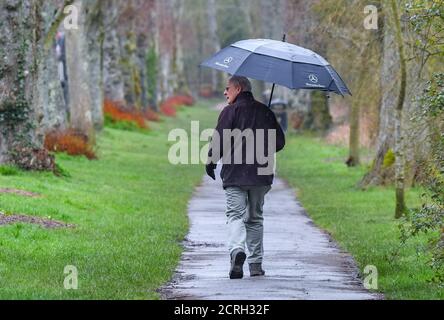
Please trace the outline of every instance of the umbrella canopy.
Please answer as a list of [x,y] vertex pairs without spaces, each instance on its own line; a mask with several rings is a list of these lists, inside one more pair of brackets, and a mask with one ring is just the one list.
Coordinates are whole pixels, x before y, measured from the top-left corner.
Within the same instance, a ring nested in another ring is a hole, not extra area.
[[232,75],[236,75],[248,77],[254,79],[281,85],[291,89],[312,89],[326,91],[331,91],[341,95],[351,94],[348,88],[339,75],[329,63],[321,56],[310,50],[285,42],[266,39],[251,39],[237,42],[223,49],[202,63],[201,66],[208,67],[226,72]]

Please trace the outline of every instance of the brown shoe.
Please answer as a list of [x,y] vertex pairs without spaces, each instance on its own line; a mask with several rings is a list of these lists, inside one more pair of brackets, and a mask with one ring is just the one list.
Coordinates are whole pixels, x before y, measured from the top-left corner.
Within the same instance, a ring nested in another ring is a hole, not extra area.
[[249,263],[250,275],[251,277],[258,276],[263,276],[265,275],[265,271],[262,268],[262,264],[260,263],[251,263],[250,265]]
[[243,278],[243,265],[246,259],[246,255],[244,251],[240,249],[237,249],[232,252],[231,257],[231,263],[230,274],[229,272],[230,279],[239,279]]

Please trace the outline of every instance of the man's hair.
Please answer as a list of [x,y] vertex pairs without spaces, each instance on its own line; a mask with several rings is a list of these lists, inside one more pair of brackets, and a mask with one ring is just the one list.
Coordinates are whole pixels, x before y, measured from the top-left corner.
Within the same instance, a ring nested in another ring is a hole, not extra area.
[[246,91],[250,92],[252,91],[252,87],[251,83],[247,78],[242,76],[238,76],[234,75],[229,78],[229,83],[233,84],[235,86],[240,87],[242,91]]

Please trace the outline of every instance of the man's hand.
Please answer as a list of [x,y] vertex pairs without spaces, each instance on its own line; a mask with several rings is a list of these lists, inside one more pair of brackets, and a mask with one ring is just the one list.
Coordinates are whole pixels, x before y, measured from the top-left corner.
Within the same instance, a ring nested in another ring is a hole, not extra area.
[[216,167],[216,164],[211,164],[211,163],[206,165],[206,171],[207,175],[211,177],[213,180],[217,180],[216,179],[214,171]]

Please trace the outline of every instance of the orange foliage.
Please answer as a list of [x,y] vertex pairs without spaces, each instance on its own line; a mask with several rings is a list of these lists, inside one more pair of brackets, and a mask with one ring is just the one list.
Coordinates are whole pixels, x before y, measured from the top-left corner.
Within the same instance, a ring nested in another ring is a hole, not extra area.
[[194,98],[188,95],[177,95],[179,96],[174,96],[169,98],[161,105],[160,109],[162,113],[168,116],[175,116],[176,112],[176,108],[180,106],[192,106],[194,103]]
[[153,109],[148,108],[144,113],[145,120],[146,119],[150,121],[156,122],[160,120],[160,118],[159,114],[152,110]]
[[123,106],[117,102],[112,101],[105,98],[104,105],[104,113],[108,116],[113,120],[117,122],[120,121],[126,121],[135,123],[139,128],[146,129],[147,127],[145,121],[145,117],[140,112],[133,110],[124,110]]
[[178,105],[192,106],[195,102],[192,96],[188,95],[179,95],[181,96],[176,96],[171,98],[173,102],[173,104]]
[[84,135],[73,130],[66,130],[64,131],[53,131],[47,134],[46,133],[44,144],[45,148],[50,151],[57,152],[65,152],[71,155],[83,155],[90,159],[96,159],[96,156],[91,145],[88,142],[88,138]]

